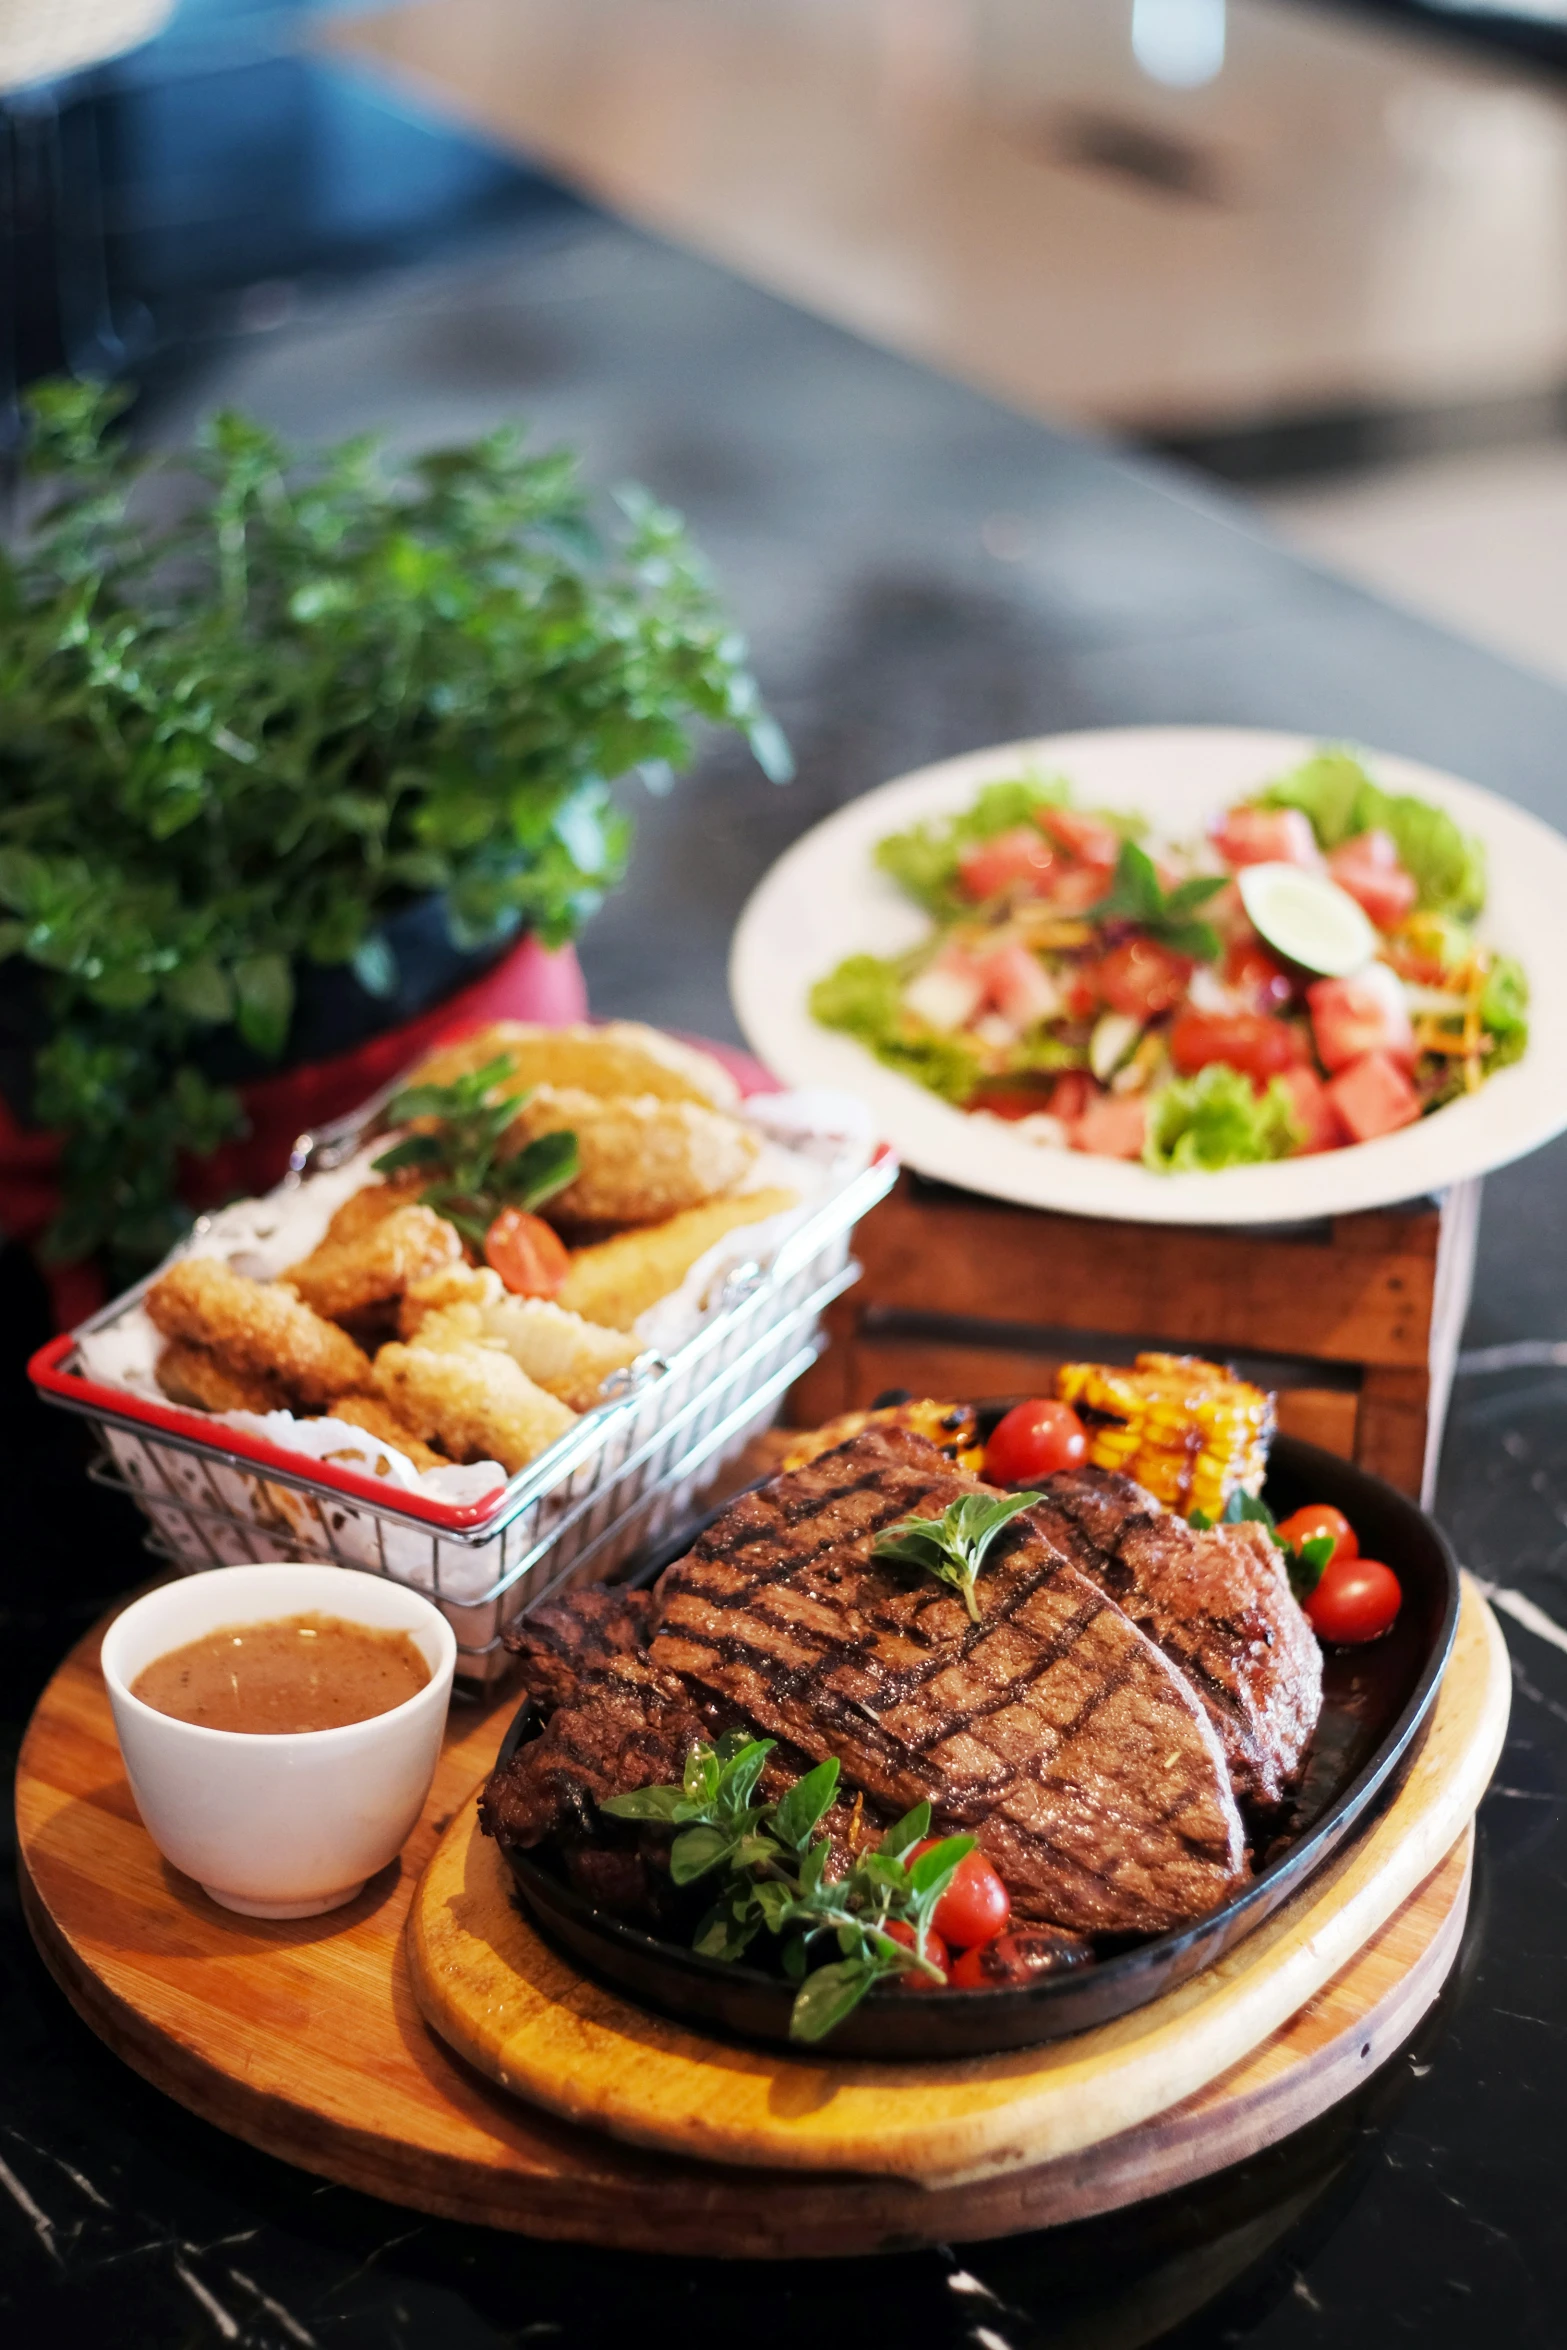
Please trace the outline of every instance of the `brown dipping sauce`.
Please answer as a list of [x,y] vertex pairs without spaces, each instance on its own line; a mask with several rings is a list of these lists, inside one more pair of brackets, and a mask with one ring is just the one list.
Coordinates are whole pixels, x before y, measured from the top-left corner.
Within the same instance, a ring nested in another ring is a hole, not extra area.
[[255,1734],[284,1734],[317,1731],[371,1719],[406,1702],[430,1682],[431,1672],[416,1642],[407,1631],[377,1629],[310,1611],[280,1619],[222,1627],[151,1662],[130,1686],[134,1697],[176,1720],[219,1730]]

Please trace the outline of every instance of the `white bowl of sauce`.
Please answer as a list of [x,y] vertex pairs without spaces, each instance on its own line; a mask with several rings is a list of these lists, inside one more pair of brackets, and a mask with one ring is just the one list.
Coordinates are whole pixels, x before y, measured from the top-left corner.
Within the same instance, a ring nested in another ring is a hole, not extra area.
[[420,1595],[388,1580],[336,1567],[280,1562],[207,1570],[145,1594],[116,1619],[103,1640],[102,1665],[126,1771],[142,1820],[164,1857],[224,1907],[262,1918],[302,1918],[350,1901],[400,1850],[423,1808],[438,1758],[456,1662],[456,1640],[444,1616]]

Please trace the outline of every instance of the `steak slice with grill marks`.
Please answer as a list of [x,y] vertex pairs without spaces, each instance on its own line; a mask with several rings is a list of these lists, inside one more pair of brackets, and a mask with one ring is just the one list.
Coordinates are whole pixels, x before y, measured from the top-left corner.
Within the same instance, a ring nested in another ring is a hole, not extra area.
[[1090,1467],[1057,1473],[1043,1482],[1044,1501],[1029,1514],[1074,1563],[1106,1592],[1181,1670],[1207,1709],[1224,1747],[1236,1796],[1271,1808],[1282,1801],[1299,1773],[1322,1704],[1321,1652],[1290,1586],[1280,1553],[1258,1523],[1225,1524],[1200,1533],[1164,1509],[1136,1483],[1121,1475]]
[[[646,1907],[648,1887],[637,1854],[623,1845],[596,1852],[607,1831],[662,1858],[665,1839],[606,1821],[597,1808],[605,1796],[680,1781],[689,1748],[700,1739],[714,1740],[723,1728],[746,1727],[731,1707],[697,1706],[682,1682],[653,1668],[640,1644],[655,1599],[650,1591],[586,1585],[536,1609],[503,1637],[521,1660],[523,1682],[545,1719],[545,1727],[493,1773],[480,1799],[481,1824],[498,1842],[526,1849],[550,1840],[561,1849],[573,1882],[594,1883],[602,1905],[629,1912]],[[888,1822],[873,1808],[835,1801],[817,1825],[833,1847],[828,1872],[839,1873],[860,1840],[874,1840]],[[814,1759],[782,1743],[765,1763],[758,1791],[763,1800],[780,1800]]]
[[577,1700],[591,1681],[616,1655],[639,1655],[643,1649],[653,1603],[651,1591],[590,1584],[544,1602],[505,1630],[502,1643],[519,1658],[521,1684],[544,1713]]
[[605,1797],[651,1785],[679,1783],[689,1746],[712,1731],[683,1685],[640,1655],[610,1654],[581,1681],[568,1702],[556,1705],[540,1735],[520,1747],[509,1762],[494,1771],[480,1798],[480,1826],[501,1843],[528,1849],[552,1836],[566,1844],[590,1841],[603,1833],[596,1807]]
[[894,1815],[928,1797],[940,1832],[972,1831],[1009,1886],[1015,1914],[1083,1931],[1160,1930],[1211,1911],[1243,1875],[1243,1835],[1220,1745],[1201,1703],[1160,1650],[1025,1517],[1008,1526],[992,1545],[976,1589],[981,1621],[929,1575],[869,1554],[876,1533],[910,1513],[934,1515],[962,1493],[990,1490],[952,1468],[932,1445],[904,1430],[878,1428],[741,1498],[659,1582],[649,1656],[655,1672],[681,1682],[699,1707],[724,1709],[813,1758],[839,1755],[845,1782]]

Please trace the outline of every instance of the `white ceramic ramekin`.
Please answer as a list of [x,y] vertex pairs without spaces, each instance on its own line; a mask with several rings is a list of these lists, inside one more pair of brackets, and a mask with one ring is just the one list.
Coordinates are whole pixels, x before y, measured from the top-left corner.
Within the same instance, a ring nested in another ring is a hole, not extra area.
[[[353,1898],[399,1851],[422,1810],[436,1767],[455,1668],[456,1642],[446,1618],[422,1596],[386,1579],[332,1566],[274,1562],[204,1571],[149,1592],[115,1619],[104,1639],[101,1659],[126,1772],[143,1822],[165,1858],[227,1908],[266,1918],[299,1918],[326,1912]],[[153,1659],[223,1627],[284,1617],[312,1611],[373,1628],[408,1631],[431,1669],[430,1683],[400,1706],[363,1722],[298,1734],[244,1734],[181,1722],[132,1696],[130,1685]]]

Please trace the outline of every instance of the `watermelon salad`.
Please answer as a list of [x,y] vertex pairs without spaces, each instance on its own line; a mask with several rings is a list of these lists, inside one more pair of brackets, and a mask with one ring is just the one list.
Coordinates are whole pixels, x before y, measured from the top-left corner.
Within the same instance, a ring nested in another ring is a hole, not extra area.
[[1484,851],[1439,806],[1383,791],[1351,753],[1330,749],[1215,815],[1201,841],[1156,843],[1139,817],[1076,807],[1066,781],[1033,775],[988,784],[965,812],[884,838],[876,862],[932,917],[928,935],[903,958],[852,955],[812,988],[811,1011],[820,1024],[853,1036],[879,1059],[974,1116],[1004,1121],[1033,1143],[1140,1161],[1154,1171],[1204,1171],[1345,1147],[1397,1131],[1478,1087],[1527,1048],[1527,982],[1520,963],[1480,942],[1474,926],[1485,902]]

